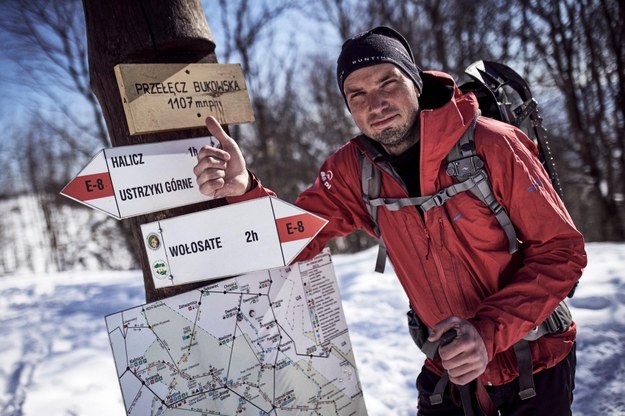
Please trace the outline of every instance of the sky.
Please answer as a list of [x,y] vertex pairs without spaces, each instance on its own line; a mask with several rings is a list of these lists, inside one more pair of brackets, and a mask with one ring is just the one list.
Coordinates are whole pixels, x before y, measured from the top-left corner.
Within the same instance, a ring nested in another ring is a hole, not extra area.
[[[71,94],[66,90],[54,88],[59,79],[47,75],[59,71],[58,67],[46,61],[36,65],[40,72],[34,73],[14,62],[6,48],[0,50],[0,123],[13,125],[27,123],[34,112],[52,113],[51,118],[63,116],[54,114],[56,108],[55,101],[60,100],[71,107],[75,115],[84,110],[85,104],[79,93]],[[262,25],[266,29],[260,37],[260,44],[256,49],[258,54],[263,54],[262,58],[256,59],[257,64],[272,64],[272,60],[267,58],[267,45],[271,47],[271,54],[289,55],[291,59],[305,60],[307,53],[323,52],[335,57],[338,53],[342,42],[333,29],[320,29],[322,24],[314,20],[305,12],[297,10],[288,10],[271,25]],[[240,57],[234,54],[228,62],[224,59],[227,46],[223,26],[223,9],[214,1],[203,0],[201,5],[216,45],[216,53],[219,63],[241,63]],[[259,4],[251,1],[253,13],[247,18],[254,19],[260,14]],[[293,56],[293,44],[304,45],[305,52],[300,52],[300,56]],[[14,36],[0,32],[0,41],[5,41]],[[58,95],[53,99],[48,98],[44,92],[48,90]],[[90,120],[91,114],[85,114],[84,120]],[[69,83],[69,74],[63,80]],[[278,26],[280,31],[272,32]],[[309,39],[316,39],[312,44]],[[55,36],[48,38],[57,40]]]
[[[4,416],[108,416],[125,414],[103,316],[143,304],[145,299],[141,271],[98,271],[45,274],[19,274],[0,277],[0,414]],[[391,269],[382,275],[373,272],[377,247],[356,254],[332,256],[366,405],[370,416],[415,415],[416,406],[415,380],[424,358],[407,334],[405,318],[407,299]],[[569,303],[578,327],[578,359],[574,408],[574,416],[625,416],[625,244],[591,243],[587,246],[589,262],[575,296]]]

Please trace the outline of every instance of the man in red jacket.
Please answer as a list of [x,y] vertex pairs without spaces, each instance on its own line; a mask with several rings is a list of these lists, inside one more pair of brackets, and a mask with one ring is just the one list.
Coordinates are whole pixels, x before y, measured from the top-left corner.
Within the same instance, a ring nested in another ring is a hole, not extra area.
[[[495,198],[506,211],[519,238],[519,251],[510,253],[508,237],[490,209],[468,192],[459,193],[442,206],[423,212],[411,205],[393,211],[380,207],[377,223],[396,273],[410,300],[412,313],[430,345],[441,341],[441,336],[453,329],[456,335],[450,343],[440,343],[437,357],[427,360],[417,381],[419,393],[418,415],[459,415],[472,413],[463,397],[464,410],[454,386],[471,386],[476,412],[511,415],[570,415],[575,371],[575,324],[568,321],[538,338],[527,336],[544,322],[551,322],[552,313],[575,286],[586,264],[584,243],[539,161],[535,145],[518,128],[478,115],[478,104],[474,94],[462,94],[449,75],[432,71],[422,72],[415,64],[409,45],[398,32],[380,26],[346,41],[337,62],[338,84],[353,118],[363,135],[348,142],[325,161],[314,184],[297,198],[297,205],[330,221],[297,260],[316,255],[330,239],[362,228],[374,236],[376,227],[362,199],[361,166],[363,155],[382,173],[380,197],[392,199],[431,195],[455,182],[446,172],[446,156],[466,131],[474,125],[476,154],[484,161]],[[207,128],[221,142],[222,150],[205,146],[199,153],[195,172],[201,192],[212,197],[227,197],[230,203],[271,194],[248,170],[235,140],[226,135],[214,118],[207,119]]]

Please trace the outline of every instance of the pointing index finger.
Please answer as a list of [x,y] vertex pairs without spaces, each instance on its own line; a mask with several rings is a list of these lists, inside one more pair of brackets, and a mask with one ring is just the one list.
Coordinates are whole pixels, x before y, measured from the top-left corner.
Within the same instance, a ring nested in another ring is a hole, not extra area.
[[223,129],[217,120],[214,117],[210,116],[206,118],[206,125],[211,135],[215,137],[218,140],[222,147],[222,149],[225,149],[225,145],[227,145],[230,139],[230,138]]

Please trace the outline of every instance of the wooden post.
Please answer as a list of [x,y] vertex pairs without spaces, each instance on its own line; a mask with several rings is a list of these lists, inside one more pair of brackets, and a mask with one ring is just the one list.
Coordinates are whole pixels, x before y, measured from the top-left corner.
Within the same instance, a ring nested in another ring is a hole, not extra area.
[[[122,63],[216,63],[215,44],[199,0],[83,0],[88,43],[90,78],[91,86],[102,108],[112,145],[117,146],[174,140],[208,135],[207,129],[198,128],[179,131],[130,136],[114,71],[115,65]],[[140,229],[141,224],[226,204],[224,200],[216,200],[128,219],[133,237],[141,252],[140,256],[146,294],[146,301],[150,302],[177,294],[206,284],[197,283],[159,289],[155,289]]]

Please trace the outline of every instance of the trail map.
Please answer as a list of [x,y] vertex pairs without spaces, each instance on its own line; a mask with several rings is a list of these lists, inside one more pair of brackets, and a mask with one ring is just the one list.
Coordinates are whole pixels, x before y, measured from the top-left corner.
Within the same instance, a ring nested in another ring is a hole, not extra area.
[[225,280],[176,296],[107,316],[106,322],[127,415],[222,415],[226,416],[251,415],[367,415],[330,254],[326,251],[310,261],[287,267],[252,273]]

